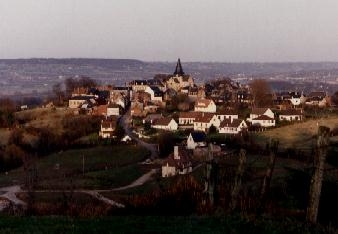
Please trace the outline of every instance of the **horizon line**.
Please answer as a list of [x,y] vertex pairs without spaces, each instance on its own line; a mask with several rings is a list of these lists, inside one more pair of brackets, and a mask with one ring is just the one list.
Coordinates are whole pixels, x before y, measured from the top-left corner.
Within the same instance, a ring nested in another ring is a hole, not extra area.
[[[46,60],[50,59],[59,60],[73,60],[77,59],[82,60],[80,59],[86,60],[84,59],[103,60],[134,60],[142,62],[157,63],[155,62],[164,63],[175,63],[178,61],[176,60],[171,60],[173,61],[165,60],[145,60],[134,58],[117,58],[95,57],[25,57],[27,58],[24,57],[20,58],[0,58],[0,60],[39,60],[37,59]],[[323,60],[313,61],[315,60],[307,61],[300,61],[302,60],[296,61],[215,61],[206,61],[196,60],[194,61],[190,60],[186,60],[185,62],[184,58],[182,63],[218,63],[239,64],[243,64],[247,63],[252,64],[276,64],[297,63],[338,63],[338,59],[337,61],[329,60]]]

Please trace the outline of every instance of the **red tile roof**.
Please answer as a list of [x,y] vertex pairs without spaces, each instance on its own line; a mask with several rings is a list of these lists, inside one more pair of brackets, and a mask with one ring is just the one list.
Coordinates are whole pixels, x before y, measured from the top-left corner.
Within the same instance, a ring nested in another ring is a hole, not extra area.
[[168,126],[171,121],[173,118],[169,117],[164,117],[162,118],[156,119],[153,121],[153,125],[166,126]]

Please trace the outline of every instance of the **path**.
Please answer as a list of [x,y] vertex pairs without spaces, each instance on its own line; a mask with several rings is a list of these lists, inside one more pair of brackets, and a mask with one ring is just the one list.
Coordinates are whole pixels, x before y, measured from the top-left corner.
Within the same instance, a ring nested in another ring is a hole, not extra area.
[[[23,201],[17,198],[16,193],[21,192],[23,191],[20,186],[16,185],[14,186],[12,186],[0,188],[0,192],[2,192],[4,193],[0,195],[0,197],[8,199],[11,202],[17,206],[26,206],[26,203]],[[2,206],[0,210],[0,211],[6,208],[5,206]]]
[[118,191],[127,189],[135,187],[142,185],[146,182],[151,179],[152,175],[156,173],[159,170],[157,169],[152,169],[152,170],[142,176],[130,184],[126,186],[121,187],[113,189],[111,190],[114,191]]
[[[159,170],[157,169],[153,169],[146,173],[130,184],[128,185],[113,189],[99,190],[75,190],[71,191],[59,190],[35,190],[35,192],[50,193],[70,192],[83,193],[87,194],[107,204],[120,208],[126,207],[122,204],[103,196],[99,193],[104,192],[119,191],[139,186],[150,180],[152,176],[153,175]],[[20,185],[17,185],[13,186],[0,188],[0,197],[8,199],[9,201],[18,206],[26,206],[25,202],[17,198],[16,193],[23,192],[28,192],[26,191],[21,189]],[[4,210],[7,206],[0,206],[0,211]]]
[[129,107],[125,114],[121,117],[121,119],[120,123],[124,130],[125,130],[125,134],[132,138],[134,140],[140,145],[144,147],[150,151],[151,153],[151,158],[152,160],[158,157],[158,148],[156,144],[150,144],[146,142],[143,141],[135,136],[132,132],[130,128],[130,118],[131,120],[130,113],[130,107]]

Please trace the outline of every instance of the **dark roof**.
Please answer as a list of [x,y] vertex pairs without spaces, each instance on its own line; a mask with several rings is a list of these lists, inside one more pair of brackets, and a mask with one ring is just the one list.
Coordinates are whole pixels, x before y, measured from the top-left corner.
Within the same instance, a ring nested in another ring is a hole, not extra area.
[[149,79],[151,80],[147,80],[147,84],[151,86],[160,85],[162,85],[161,81],[157,79]]
[[120,106],[114,103],[110,103],[107,108],[120,108]]
[[206,139],[206,134],[203,132],[192,132],[190,133],[195,143],[196,142],[204,142]]
[[177,63],[176,68],[174,74],[175,75],[183,76],[184,74],[182,66],[180,60],[180,59],[179,57]]
[[280,113],[280,115],[302,115],[302,110],[298,109],[288,109],[286,110],[282,110]]
[[253,119],[256,120],[274,120],[274,119],[269,117],[265,115],[261,115],[258,117]]
[[239,119],[234,119],[233,118],[232,123],[230,119],[226,119],[222,121],[220,125],[220,128],[227,127],[236,127],[236,128],[241,124],[243,120]]
[[111,89],[113,90],[124,90],[127,91],[132,89],[129,87],[120,86],[116,86]]
[[179,118],[196,118],[203,115],[202,114],[201,112],[180,112],[179,114]]
[[155,97],[159,97],[163,95],[163,92],[158,88],[160,87],[154,86],[150,86],[150,88],[154,91],[154,95]]
[[216,113],[216,115],[238,115],[238,113],[233,110],[225,109],[221,109],[220,111],[219,109]]
[[94,96],[75,96],[73,97],[72,97],[68,100],[86,100],[93,99],[96,97]]
[[203,111],[203,113],[195,118],[195,122],[202,123],[210,123],[211,119],[213,118],[215,114],[213,113],[204,113]]
[[168,162],[168,165],[174,167],[182,169],[188,167],[190,164],[191,166],[191,161],[190,156],[188,151],[181,147],[179,147],[178,150],[178,154],[180,158],[179,159],[175,159],[174,157],[174,153],[171,153],[168,157],[164,162],[163,165],[166,165]]
[[167,117],[162,117],[164,118],[160,118],[153,121],[153,125],[168,126],[171,121],[173,118]]
[[316,91],[314,92],[310,92],[312,93],[308,94],[308,97],[325,97],[326,95],[326,93],[322,91]]
[[131,83],[131,85],[147,85],[147,80],[133,80]]
[[270,108],[253,108],[251,112],[251,114],[262,115]]

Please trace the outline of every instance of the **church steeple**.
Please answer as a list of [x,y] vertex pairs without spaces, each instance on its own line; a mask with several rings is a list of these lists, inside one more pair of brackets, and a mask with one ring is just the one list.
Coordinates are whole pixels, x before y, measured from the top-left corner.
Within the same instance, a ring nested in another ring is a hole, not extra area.
[[179,57],[177,63],[176,68],[174,74],[175,75],[183,76],[184,74],[182,66],[180,60],[180,59]]

